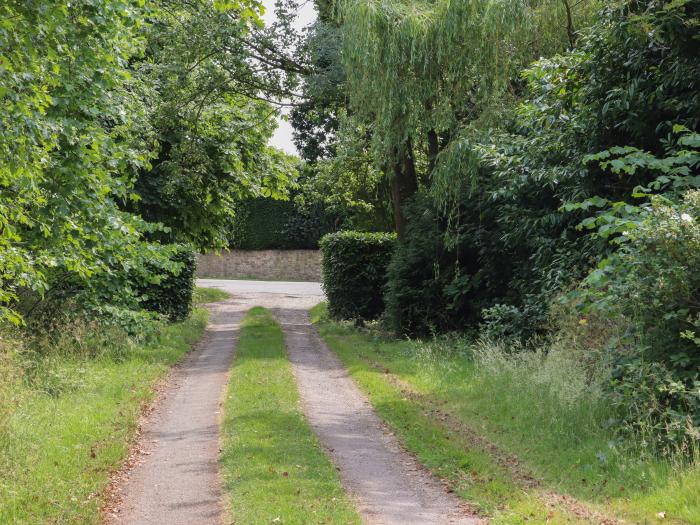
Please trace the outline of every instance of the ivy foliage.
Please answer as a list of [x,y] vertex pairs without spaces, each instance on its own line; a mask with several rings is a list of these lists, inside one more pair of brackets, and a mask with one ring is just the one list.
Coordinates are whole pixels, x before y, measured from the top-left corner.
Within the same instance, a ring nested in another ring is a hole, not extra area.
[[679,134],[667,146],[667,153],[661,158],[634,147],[616,147],[586,158],[619,176],[632,177],[640,170],[658,175],[651,182],[633,189],[628,199],[614,202],[598,196],[567,205],[566,209],[582,209],[594,214],[582,220],[578,228],[589,229],[615,247],[567,298],[579,305],[582,314],[626,320],[629,329],[611,344],[615,351],[615,371],[613,383],[628,426],[638,432],[650,433],[668,449],[691,446],[700,425],[700,359],[697,354],[700,343],[700,284],[697,271],[700,234],[700,134],[678,125],[674,130]]

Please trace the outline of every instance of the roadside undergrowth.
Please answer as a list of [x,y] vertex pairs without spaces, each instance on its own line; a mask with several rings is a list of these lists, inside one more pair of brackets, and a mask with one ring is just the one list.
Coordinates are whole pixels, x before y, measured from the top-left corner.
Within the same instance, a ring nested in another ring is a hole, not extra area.
[[535,353],[519,363],[495,350],[489,361],[472,345],[458,338],[423,342],[392,339],[371,330],[360,330],[328,319],[324,304],[312,309],[312,319],[326,343],[337,353],[358,385],[366,392],[379,415],[387,422],[405,447],[453,490],[496,524],[546,523],[700,523],[700,470],[696,463],[640,456],[637,444],[623,442],[607,423],[614,414],[601,398],[577,382],[576,369],[562,360],[555,362]]
[[226,488],[230,497],[232,519],[235,523],[334,524],[360,524],[359,517],[342,489],[337,473],[305,419],[301,410],[295,380],[285,350],[282,331],[269,312],[262,308],[252,308],[242,323],[240,338],[231,371],[225,406],[222,461]]
[[0,524],[54,523],[86,525],[100,523],[102,499],[111,474],[128,454],[128,447],[137,431],[138,419],[144,406],[154,397],[153,387],[203,334],[207,320],[207,311],[197,308],[186,322],[172,324],[153,323],[146,338],[138,342],[115,329],[101,328],[97,325],[76,325],[50,339],[27,342],[15,334],[7,334],[2,340],[3,347],[0,362],[0,396],[5,408],[0,420]]

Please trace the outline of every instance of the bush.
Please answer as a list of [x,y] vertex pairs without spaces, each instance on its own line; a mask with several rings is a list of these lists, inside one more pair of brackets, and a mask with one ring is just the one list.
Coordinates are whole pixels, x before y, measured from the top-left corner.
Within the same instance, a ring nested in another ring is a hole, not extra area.
[[140,291],[142,300],[142,307],[150,311],[156,312],[167,317],[171,322],[182,321],[188,317],[192,308],[194,285],[194,278],[196,267],[196,255],[191,247],[181,245],[171,259],[183,265],[178,273],[171,273],[161,274],[159,279],[142,287]]
[[693,190],[685,193],[680,202],[673,202],[671,194],[652,197],[651,202],[633,210],[632,214],[616,221],[609,219],[610,212],[603,213],[608,228],[629,228],[613,240],[619,244],[618,251],[602,262],[588,278],[580,292],[585,302],[584,312],[627,320],[628,333],[614,341],[616,366],[612,383],[613,397],[623,410],[625,427],[634,431],[646,433],[664,449],[687,446],[700,438],[700,395],[697,390],[700,385],[700,275],[697,270],[700,265],[700,191]]
[[622,415],[623,431],[636,437],[653,452],[667,456],[686,455],[696,452],[700,443],[700,394],[698,381],[683,381],[675,370],[670,370],[665,364],[657,362],[646,362],[642,357],[629,359],[617,366],[614,372],[610,398]]
[[502,340],[506,341],[517,340],[524,340],[528,332],[528,318],[524,315],[522,310],[512,305],[496,304],[493,307],[483,309],[481,313],[483,320],[480,326],[480,335],[485,338],[491,340]]
[[398,244],[388,268],[388,283],[386,289],[386,320],[389,328],[395,332],[412,336],[425,336],[437,333],[463,329],[476,319],[480,309],[478,299],[475,295],[479,284],[478,270],[471,242],[466,240],[448,246],[446,242],[446,220],[429,196],[420,194],[405,209],[408,222],[406,238]]
[[358,321],[373,320],[379,317],[384,310],[383,291],[386,281],[387,268],[395,243],[395,235],[385,233],[366,233],[350,231],[345,231],[326,235],[322,238],[320,244],[322,256],[323,287],[329,302],[329,314],[336,319],[354,319]]

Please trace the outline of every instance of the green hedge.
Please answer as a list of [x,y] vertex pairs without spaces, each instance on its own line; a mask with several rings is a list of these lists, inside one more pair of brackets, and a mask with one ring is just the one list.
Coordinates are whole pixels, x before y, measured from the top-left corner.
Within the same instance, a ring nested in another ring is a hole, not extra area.
[[314,208],[302,213],[291,200],[285,201],[276,200],[269,198],[257,198],[238,202],[230,236],[230,247],[236,249],[254,250],[275,249],[316,249],[321,236],[331,230],[326,222],[322,210]]
[[354,319],[360,321],[377,319],[384,311],[383,292],[386,281],[386,272],[395,244],[395,235],[384,233],[367,233],[351,231],[343,231],[324,236],[320,242],[322,257],[323,287],[329,302],[329,314],[336,319]]
[[182,321],[188,317],[192,309],[194,286],[195,286],[196,254],[190,246],[180,246],[172,259],[184,264],[179,274],[168,274],[163,277],[158,284],[148,284],[140,291],[143,298],[142,306],[147,310],[153,311],[165,315],[171,322]]

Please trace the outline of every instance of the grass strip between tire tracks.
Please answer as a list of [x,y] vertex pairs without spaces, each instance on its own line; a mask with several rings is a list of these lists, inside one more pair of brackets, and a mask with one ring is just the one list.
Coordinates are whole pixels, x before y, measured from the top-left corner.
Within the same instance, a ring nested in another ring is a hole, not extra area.
[[282,331],[269,312],[262,308],[252,308],[242,322],[240,338],[230,375],[223,428],[223,469],[226,488],[229,494],[233,522],[249,524],[360,524],[359,517],[343,490],[335,469],[303,416],[292,370],[285,351]]

